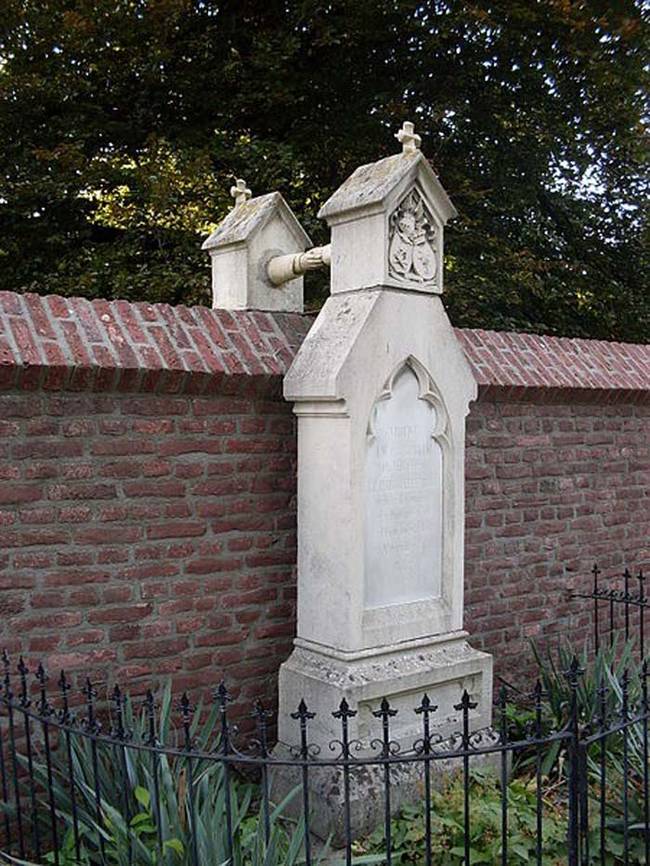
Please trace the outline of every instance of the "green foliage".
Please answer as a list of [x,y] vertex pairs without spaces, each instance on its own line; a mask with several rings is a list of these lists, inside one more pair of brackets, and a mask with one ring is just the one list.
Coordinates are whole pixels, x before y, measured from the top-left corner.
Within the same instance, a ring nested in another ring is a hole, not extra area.
[[[552,728],[559,729],[568,723],[572,694],[566,675],[573,659],[577,658],[582,672],[576,692],[578,723],[585,735],[596,734],[604,717],[605,728],[613,727],[620,718],[623,702],[623,679],[627,674],[629,714],[632,718],[638,713],[642,697],[641,670],[637,660],[638,651],[634,641],[622,642],[615,639],[612,644],[603,646],[593,658],[586,647],[579,651],[569,643],[561,644],[554,653],[542,654],[537,647],[533,647],[544,691],[543,712],[543,728],[546,733]],[[590,848],[595,851],[599,843],[598,817],[601,795],[605,797],[607,818],[606,825],[608,864],[620,863],[624,847],[624,822],[622,802],[623,786],[628,788],[629,862],[645,863],[643,838],[644,826],[644,722],[627,725],[626,730],[607,735],[588,746],[586,753],[588,774],[591,782],[589,804],[591,816]],[[542,775],[563,778],[567,766],[564,743],[556,742],[546,746],[542,752]],[[534,750],[519,761],[519,771],[524,770],[535,762],[537,754]],[[601,791],[601,775],[603,763],[606,771],[605,791]],[[627,771],[624,766],[624,747],[627,751]],[[530,711],[524,714],[530,722]]]
[[[578,3],[562,0],[491,2],[381,0],[377,2],[285,0],[192,3],[186,0],[5,0],[0,40],[0,288],[189,303],[208,301],[208,260],[199,248],[202,237],[226,213],[233,176],[244,176],[255,193],[280,189],[318,243],[327,238],[315,215],[320,204],[356,166],[396,151],[393,131],[408,117],[415,120],[433,162],[461,214],[448,231],[447,305],[456,324],[645,341],[649,324],[647,202],[648,187],[644,103],[648,28],[642,0]],[[309,290],[313,306],[322,300],[323,284],[316,274]]]
[[640,693],[639,665],[636,659],[636,646],[634,641],[625,642],[615,639],[612,643],[602,646],[594,656],[588,647],[577,648],[569,642],[562,643],[554,651],[543,654],[533,642],[532,647],[544,694],[544,701],[556,726],[566,724],[572,693],[566,674],[570,667],[573,659],[577,659],[581,673],[578,680],[577,701],[579,719],[583,723],[590,721],[601,712],[602,699],[599,695],[599,688],[604,685],[607,689],[606,708],[608,715],[620,710],[621,696],[620,684],[626,671],[629,678],[629,691],[630,705],[636,704]]
[[[500,786],[495,776],[489,771],[474,769],[470,775],[470,864],[493,864],[501,862],[501,837],[502,803]],[[464,862],[464,792],[461,775],[456,775],[447,782],[441,791],[432,795],[432,863],[436,866],[461,866]],[[534,786],[521,779],[513,779],[508,786],[507,795],[509,864],[527,864],[535,861],[537,840],[536,795]],[[422,805],[415,808],[404,808],[393,824],[394,862],[404,864],[423,864],[425,853],[424,809]],[[544,817],[542,833],[543,863],[547,866],[560,866],[566,863],[566,845],[567,829],[565,809],[545,798],[543,803]],[[384,832],[379,830],[358,846],[360,850],[382,851]]]
[[[193,838],[199,862],[225,866],[298,866],[304,862],[304,821],[287,817],[288,808],[298,789],[270,811],[270,836],[266,838],[259,786],[231,775],[227,783],[222,766],[212,761],[193,758],[191,778],[186,760],[135,748],[148,734],[148,719],[126,700],[124,726],[133,733],[133,746],[124,749],[98,740],[95,754],[92,739],[76,735],[70,738],[82,856],[77,861],[74,837],[66,736],[59,737],[53,753],[53,789],[57,813],[63,827],[57,856],[63,866],[191,866]],[[542,863],[546,866],[565,866],[567,854],[567,784],[562,755],[550,748],[542,753],[541,786],[537,788],[536,749],[516,765],[506,791],[509,863],[522,865],[536,860],[538,799],[542,810]],[[628,862],[644,865],[643,739],[641,726],[631,725],[628,735],[628,773],[624,774],[621,733],[608,736],[604,744],[607,764],[605,866],[619,866],[623,861],[625,831],[622,807],[624,777],[628,786]],[[502,791],[494,771],[475,767],[470,771],[470,864],[491,864],[501,861]],[[455,772],[431,794],[432,860],[433,866],[464,866],[465,821],[463,775]],[[631,646],[603,650],[591,667],[584,655],[585,677],[578,693],[578,714],[582,725],[598,711],[597,685],[608,678],[610,714],[619,710],[621,699],[620,674],[630,663]],[[574,655],[571,647],[562,647],[555,658],[538,656],[546,693],[541,711],[544,732],[565,725],[571,696],[563,674]],[[391,824],[394,864],[425,864],[425,806],[422,800],[414,806],[404,807]],[[598,743],[587,751],[589,772],[590,856],[587,865],[601,863],[599,827],[601,750]],[[199,707],[191,730],[198,752],[213,749],[218,735],[217,708],[204,715]],[[354,844],[355,865],[385,862],[384,826]],[[160,739],[172,745],[177,735],[172,726],[171,691],[165,688],[155,723]],[[508,706],[510,730],[521,738],[531,734],[531,710]],[[47,790],[47,766],[37,759],[34,772],[43,792]],[[226,834],[228,798],[235,842],[230,861]],[[49,837],[48,801],[43,799],[42,839]],[[638,680],[630,679],[630,703],[638,701]],[[101,793],[101,811],[97,814],[95,764]],[[47,853],[45,863],[54,864],[54,852]]]
[[[470,770],[470,865],[501,863],[502,849],[502,797],[500,784],[491,770]],[[449,778],[441,790],[433,793],[431,808],[432,846],[432,866],[464,866],[465,849],[464,792],[461,774]],[[506,795],[508,828],[507,843],[508,863],[522,865],[537,862],[537,789],[535,780],[521,775],[509,782]],[[540,794],[542,817],[541,849],[543,866],[566,866],[568,853],[567,848],[568,814],[565,791],[560,792],[544,778]],[[422,804],[416,807],[404,807],[392,823],[393,859],[394,864],[424,864],[426,847],[424,809]],[[620,866],[624,861],[624,835],[622,818],[612,813],[609,804],[605,838],[605,866]],[[640,804],[631,804],[627,862],[640,865],[645,863]],[[594,788],[589,803],[590,819],[589,858],[584,865],[601,864],[598,813],[598,803]],[[356,843],[355,850],[359,852],[384,851],[384,828],[377,830],[369,837]]]
[[[593,658],[586,647],[579,650],[568,642],[560,645],[555,651],[543,655],[534,644],[533,649],[544,693],[543,708],[543,729],[546,733],[552,728],[559,729],[567,724],[573,694],[565,674],[574,658],[578,660],[581,672],[576,693],[578,721],[581,727],[588,726],[592,729],[595,721],[604,714],[609,724],[620,716],[622,704],[622,685],[624,674],[628,675],[628,703],[631,715],[639,703],[641,695],[640,669],[636,657],[636,647],[633,641],[625,643],[615,639],[612,644],[603,646]],[[628,744],[632,771],[641,779],[643,770],[642,723],[628,727]],[[564,744],[557,742],[548,747],[543,757],[542,770],[545,775],[559,770],[558,764],[563,762]],[[606,737],[605,744],[614,771],[620,768],[622,736]],[[601,746],[591,746],[589,754],[594,771],[594,756]]]
[[[135,748],[121,748],[98,741],[95,756],[92,739],[76,735],[70,738],[73,770],[76,783],[76,804],[84,866],[185,866],[192,862],[192,835],[195,840],[199,862],[240,866],[294,866],[303,861],[304,821],[291,821],[284,815],[296,791],[270,811],[270,836],[267,842],[257,785],[241,780],[232,773],[227,781],[221,764],[214,761],[197,759],[192,762],[192,785],[186,760]],[[55,805],[66,832],[60,850],[63,866],[75,860],[73,812],[69,786],[68,758],[66,738],[61,736],[53,758]],[[214,707],[199,725],[201,710],[196,713],[192,731],[198,750],[206,751],[214,746],[218,709]],[[173,738],[170,686],[163,695],[156,726],[162,740],[169,743]],[[144,712],[135,713],[131,701],[126,700],[125,726],[134,732],[134,743],[145,741],[148,723]],[[230,861],[226,818],[229,799],[234,845]],[[47,782],[47,766],[37,762],[34,772],[45,790]],[[95,759],[101,800],[101,816],[97,814],[96,800]],[[47,811],[44,807],[43,816],[47,823]],[[45,822],[43,838],[48,836]]]

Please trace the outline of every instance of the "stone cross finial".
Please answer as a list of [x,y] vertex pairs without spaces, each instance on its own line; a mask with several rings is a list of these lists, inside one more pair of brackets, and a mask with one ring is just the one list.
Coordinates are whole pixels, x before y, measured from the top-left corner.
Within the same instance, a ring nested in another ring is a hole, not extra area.
[[403,153],[412,153],[419,149],[421,144],[421,136],[414,132],[414,124],[408,121],[404,121],[402,128],[394,135],[402,145],[402,149]]
[[234,208],[246,203],[252,195],[251,190],[246,186],[246,182],[242,179],[237,179],[235,185],[232,186],[230,190],[230,195],[234,198],[235,202]]

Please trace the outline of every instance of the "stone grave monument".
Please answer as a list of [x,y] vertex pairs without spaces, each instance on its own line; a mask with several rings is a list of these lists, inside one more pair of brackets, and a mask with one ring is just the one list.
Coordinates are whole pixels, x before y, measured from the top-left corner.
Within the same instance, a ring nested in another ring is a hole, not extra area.
[[[471,647],[463,625],[464,471],[465,419],[478,388],[440,300],[443,287],[443,229],[456,211],[425,156],[410,123],[397,134],[402,152],[357,169],[323,206],[319,214],[331,227],[331,293],[284,380],[284,393],[298,418],[298,604],[296,648],[280,670],[279,747],[299,743],[298,721],[291,717],[302,698],[315,715],[309,724],[310,739],[328,757],[330,742],[340,739],[341,724],[332,714],[344,697],[350,707],[349,735],[367,749],[381,728],[374,714],[384,696],[398,713],[391,723],[392,738],[406,751],[421,734],[421,723],[414,710],[426,692],[438,709],[431,721],[443,736],[458,731],[460,713],[454,709],[465,689],[477,705],[470,718],[475,729],[489,726],[491,720],[492,657]],[[316,807],[312,828],[324,835],[339,822],[342,797],[340,778],[322,771],[312,774]],[[372,777],[353,787],[353,821],[357,832],[376,826],[383,806],[372,794]],[[414,795],[413,779],[394,780],[394,807]]]
[[268,275],[268,264],[290,250],[304,251],[312,242],[279,192],[253,197],[244,180],[238,179],[231,189],[235,204],[232,210],[201,246],[211,257],[212,277],[213,307],[232,310],[303,311],[303,272],[297,272],[278,289]]
[[233,208],[201,246],[211,257],[213,308],[232,310],[261,310],[291,312],[303,312],[303,275],[310,270],[329,266],[330,247],[312,247],[310,239],[280,193],[274,192],[252,198],[252,193],[243,179],[237,179],[229,192],[235,201]]

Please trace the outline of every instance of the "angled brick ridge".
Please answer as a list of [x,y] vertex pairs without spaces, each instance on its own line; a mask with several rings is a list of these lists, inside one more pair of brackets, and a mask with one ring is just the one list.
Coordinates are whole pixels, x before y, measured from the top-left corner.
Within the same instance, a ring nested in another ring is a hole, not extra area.
[[516,398],[553,400],[562,399],[646,402],[650,400],[650,344],[635,344],[586,339],[545,336],[514,332],[503,332],[475,329],[454,329],[471,365],[483,397],[492,396],[511,400]]
[[[254,392],[260,383],[279,382],[314,320],[311,314],[213,310],[208,308],[72,298],[0,292],[0,388],[115,391],[151,390],[167,393]],[[455,329],[485,399],[650,401],[650,345],[631,344],[470,329]]]
[[217,388],[221,391],[254,391],[258,382],[283,376],[312,322],[312,318],[291,313],[233,312],[205,308],[71,298],[0,292],[0,388],[94,390],[151,390],[169,393],[202,393]]

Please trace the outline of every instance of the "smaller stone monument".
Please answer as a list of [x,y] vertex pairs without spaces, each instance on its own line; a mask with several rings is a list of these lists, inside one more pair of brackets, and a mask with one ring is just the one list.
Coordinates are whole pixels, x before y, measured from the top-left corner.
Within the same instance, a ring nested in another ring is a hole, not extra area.
[[203,244],[202,248],[210,253],[212,269],[213,307],[232,310],[303,311],[303,269],[285,273],[281,286],[270,278],[268,271],[269,263],[276,258],[303,252],[312,245],[310,239],[280,193],[275,192],[252,198],[244,180],[238,179],[230,190],[236,205]]
[[[285,378],[284,392],[298,418],[298,613],[295,649],[280,671],[279,741],[290,746],[299,742],[299,721],[291,717],[302,698],[316,717],[309,724],[310,738],[327,757],[330,743],[340,739],[340,723],[332,714],[344,697],[348,704],[349,737],[368,750],[379,729],[374,714],[384,697],[398,713],[391,721],[391,735],[403,751],[411,749],[422,728],[414,710],[426,692],[437,709],[431,720],[442,737],[459,730],[458,704],[464,691],[471,695],[473,728],[488,727],[491,721],[492,657],[471,647],[463,627],[464,493],[465,419],[478,388],[439,297],[443,287],[443,229],[455,209],[421,150],[411,123],[398,132],[403,152],[357,169],[319,211],[331,228],[331,293]],[[311,826],[324,835],[340,824],[342,795],[339,775],[313,773],[314,801],[319,803]],[[354,790],[353,819],[356,831],[367,829],[380,819],[382,804],[370,774]],[[394,779],[394,807],[415,794],[414,778]]]

